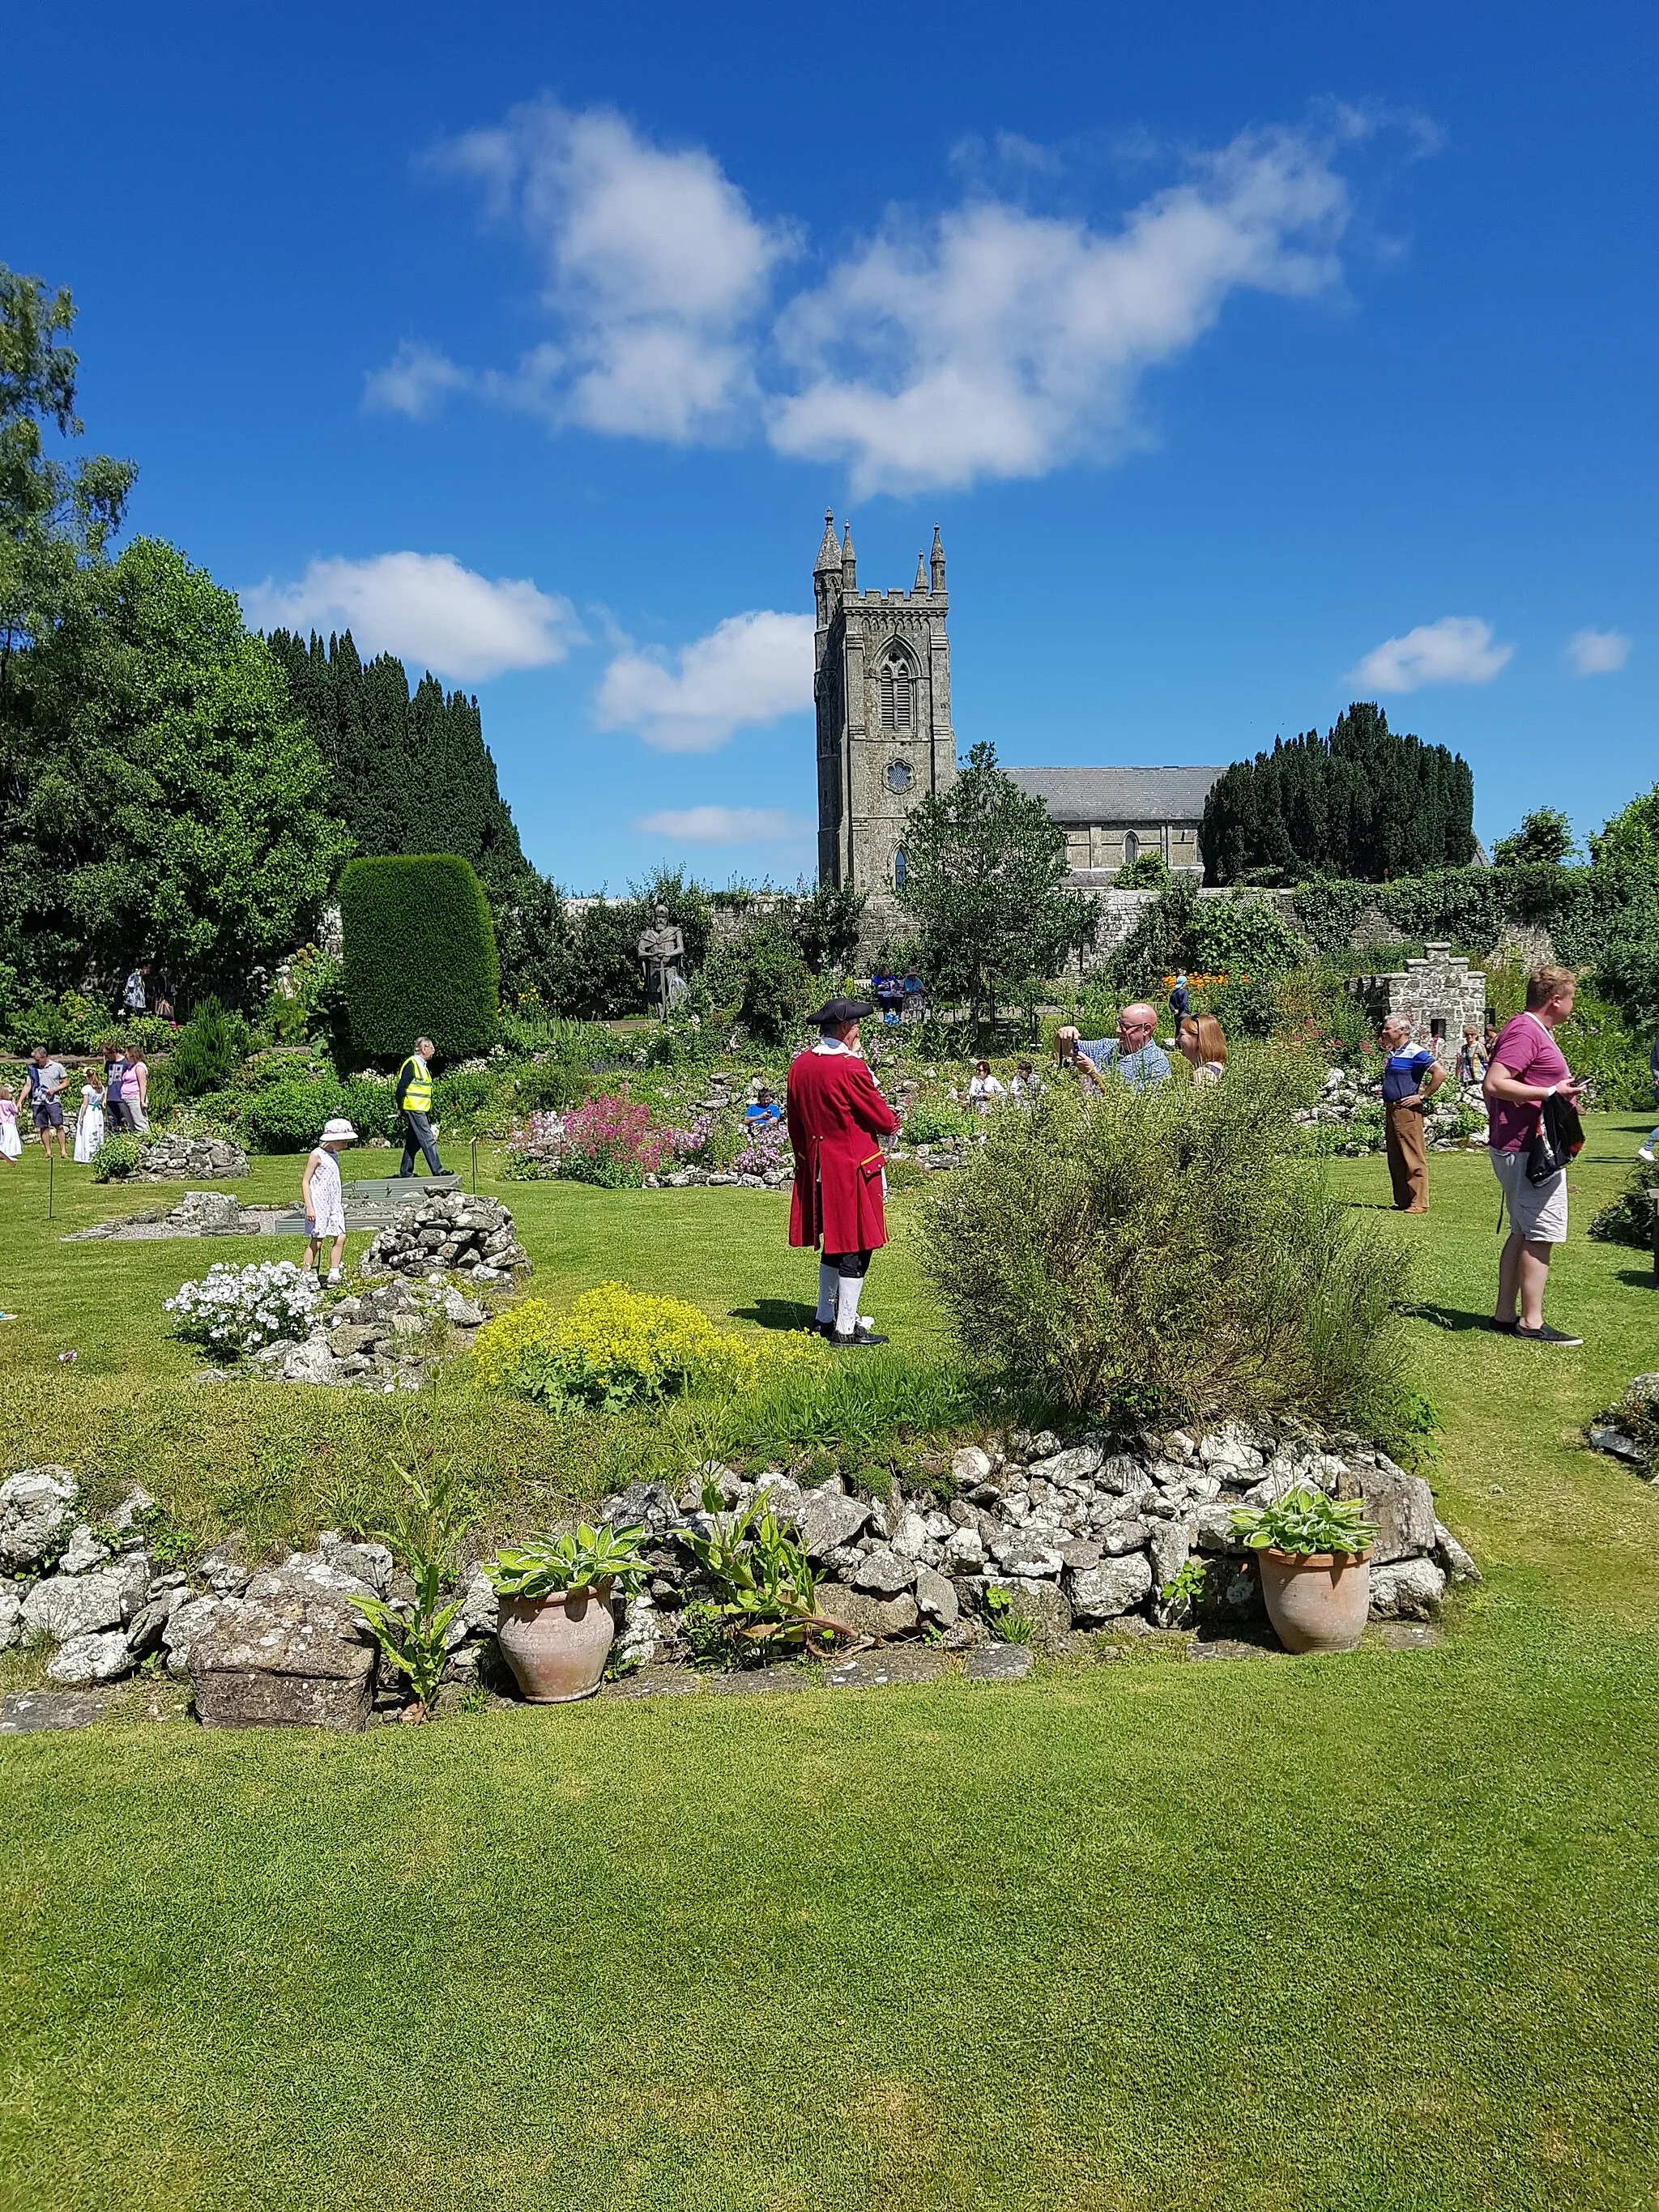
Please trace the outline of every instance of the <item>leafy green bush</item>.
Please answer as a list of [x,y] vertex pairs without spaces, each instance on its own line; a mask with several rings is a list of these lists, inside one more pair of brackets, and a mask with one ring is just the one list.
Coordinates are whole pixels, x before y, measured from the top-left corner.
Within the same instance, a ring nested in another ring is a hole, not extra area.
[[365,1140],[379,1136],[400,1142],[404,1133],[403,1118],[396,1105],[393,1085],[363,1076],[354,1076],[343,1084],[340,1111],[351,1121],[360,1138]]
[[1239,1507],[1231,1514],[1232,1529],[1251,1548],[1306,1558],[1322,1554],[1363,1555],[1379,1533],[1376,1526],[1364,1519],[1364,1500],[1338,1501],[1317,1488],[1303,1486],[1259,1508]]
[[1135,860],[1121,866],[1113,877],[1113,888],[1133,890],[1154,890],[1161,888],[1171,880],[1171,872],[1161,854],[1150,851],[1138,854]]
[[307,1151],[317,1143],[325,1121],[347,1111],[344,1088],[333,1078],[283,1079],[249,1093],[239,1102],[236,1119],[251,1148],[266,1153],[292,1153]]
[[93,1158],[92,1164],[94,1182],[105,1182],[113,1179],[125,1179],[136,1172],[141,1164],[143,1147],[141,1139],[134,1135],[117,1134],[105,1138]]
[[946,1139],[968,1135],[978,1124],[971,1111],[941,1097],[918,1098],[906,1111],[902,1126],[903,1141],[911,1146],[936,1143]]
[[1655,1100],[1648,1041],[1628,1026],[1618,1007],[1582,986],[1576,995],[1573,1014],[1560,1025],[1557,1040],[1575,1076],[1594,1085],[1594,1105],[1612,1111],[1644,1111]]
[[1659,1164],[1637,1162],[1620,1197],[1599,1212],[1591,1222],[1589,1235],[1597,1241],[1616,1243],[1640,1249],[1649,1249],[1653,1243],[1656,1194],[1659,1194]]
[[1198,902],[1191,922],[1189,963],[1207,973],[1225,973],[1231,980],[1246,975],[1255,982],[1273,981],[1305,963],[1307,946],[1295,930],[1283,919],[1275,904],[1263,898],[1203,899]]
[[462,1136],[497,1133],[504,1128],[509,1117],[506,1097],[506,1072],[504,1068],[464,1069],[438,1075],[434,1085],[434,1117],[448,1133]]
[[192,1097],[220,1090],[248,1055],[252,1040],[248,1024],[240,1014],[227,1011],[216,996],[209,996],[198,1005],[173,1042],[168,1066],[179,1095]]
[[1317,1066],[1300,1054],[1243,1049],[1232,1057],[1226,1083],[1205,1088],[1172,1083],[1143,1092],[1116,1085],[1087,1103],[1068,1087],[1053,1086],[1028,1113],[995,1116],[971,1164],[929,1195],[922,1214],[924,1262],[969,1356],[1011,1385],[1036,1388],[1080,1413],[1130,1401],[1162,1417],[1295,1416],[1384,1434],[1405,1352],[1396,1303],[1405,1285],[1408,1252],[1379,1226],[1340,1205],[1290,1124],[1290,1109],[1314,1099]]
[[484,1571],[499,1595],[528,1600],[589,1589],[610,1582],[627,1592],[637,1589],[647,1574],[642,1555],[643,1525],[622,1526],[581,1524],[558,1535],[547,1534],[510,1550],[501,1550]]
[[582,1103],[588,1093],[591,1079],[580,1066],[550,1058],[518,1069],[514,1079],[514,1102],[520,1114],[562,1113]]
[[443,1059],[460,1059],[487,1048],[495,1039],[498,1020],[499,970],[493,927],[483,889],[468,862],[455,854],[361,858],[349,863],[340,879],[340,898],[344,943],[344,991],[354,1048],[373,1059],[396,1060],[407,1054],[416,1036],[430,1036]]
[[784,920],[764,915],[748,922],[738,936],[716,946],[703,970],[702,982],[720,1027],[738,1020],[750,1036],[766,1044],[777,1044],[795,1035],[817,1000],[816,988],[795,939]]

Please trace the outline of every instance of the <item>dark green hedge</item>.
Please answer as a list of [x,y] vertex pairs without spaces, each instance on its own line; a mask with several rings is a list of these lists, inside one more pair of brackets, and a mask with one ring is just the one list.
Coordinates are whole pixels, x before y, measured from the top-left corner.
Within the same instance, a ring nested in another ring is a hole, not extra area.
[[485,1051],[496,1041],[500,974],[495,936],[483,888],[469,861],[453,854],[360,858],[347,866],[340,882],[345,990],[353,1053],[389,1062],[403,1057],[420,1034],[432,1037],[441,1059],[451,1060]]

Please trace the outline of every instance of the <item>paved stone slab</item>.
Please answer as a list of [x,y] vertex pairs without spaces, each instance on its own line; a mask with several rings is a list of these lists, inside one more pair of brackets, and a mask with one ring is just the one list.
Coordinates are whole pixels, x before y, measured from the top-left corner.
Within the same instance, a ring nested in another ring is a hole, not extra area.
[[1439,1648],[1444,1642],[1444,1632],[1431,1623],[1405,1620],[1375,1623],[1367,1632],[1366,1640],[1392,1650],[1412,1650]]
[[604,1698],[634,1700],[659,1696],[681,1696],[702,1693],[707,1686],[702,1676],[690,1670],[672,1668],[646,1668],[602,1685],[599,1693]]
[[969,1654],[966,1672],[969,1681],[1015,1681],[1025,1679],[1032,1671],[1035,1656],[1029,1646],[994,1644],[982,1646]]
[[823,1681],[830,1688],[866,1688],[899,1685],[916,1685],[937,1680],[949,1671],[950,1661],[947,1653],[934,1648],[901,1647],[884,1650],[860,1652],[824,1669]]
[[811,1678],[801,1666],[786,1663],[778,1663],[755,1668],[710,1674],[705,1684],[709,1692],[757,1695],[799,1692],[807,1687]]
[[82,1729],[100,1717],[107,1708],[106,1700],[96,1696],[59,1691],[36,1691],[8,1694],[0,1699],[0,1734]]

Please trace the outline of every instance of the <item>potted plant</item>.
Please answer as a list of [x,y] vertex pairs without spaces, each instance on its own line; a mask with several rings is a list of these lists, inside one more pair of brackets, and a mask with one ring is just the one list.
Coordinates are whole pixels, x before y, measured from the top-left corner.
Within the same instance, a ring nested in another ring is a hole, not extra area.
[[520,1549],[500,1552],[486,1571],[499,1597],[499,1645],[527,1702],[571,1702],[593,1694],[599,1684],[616,1632],[611,1600],[615,1589],[633,1589],[642,1577],[641,1526],[592,1528],[583,1523],[563,1535],[538,1538]]
[[1364,1500],[1340,1501],[1304,1485],[1260,1508],[1238,1508],[1231,1514],[1232,1528],[1258,1555],[1261,1589],[1272,1626],[1286,1650],[1296,1653],[1349,1651],[1358,1643],[1369,1614],[1370,1592],[1370,1547],[1378,1530],[1364,1518]]

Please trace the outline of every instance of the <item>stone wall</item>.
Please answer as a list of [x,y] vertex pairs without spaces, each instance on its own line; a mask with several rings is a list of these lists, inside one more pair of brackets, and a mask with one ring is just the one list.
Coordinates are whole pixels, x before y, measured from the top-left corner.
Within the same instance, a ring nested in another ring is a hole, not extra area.
[[1448,1048],[1437,1056],[1448,1060],[1455,1052],[1466,1026],[1483,1034],[1486,1006],[1486,983],[1484,971],[1471,969],[1466,958],[1452,956],[1448,944],[1430,944],[1423,957],[1408,959],[1401,972],[1352,978],[1349,988],[1377,1024],[1396,1016],[1408,1023],[1412,1044],[1433,1049],[1438,1040]]

